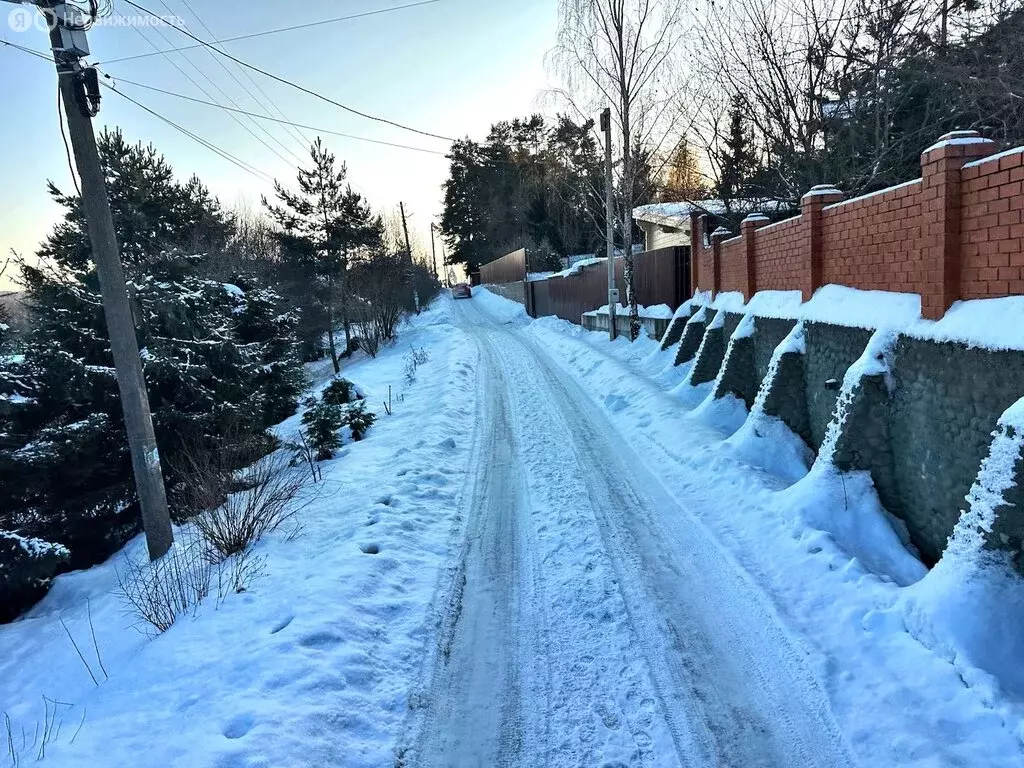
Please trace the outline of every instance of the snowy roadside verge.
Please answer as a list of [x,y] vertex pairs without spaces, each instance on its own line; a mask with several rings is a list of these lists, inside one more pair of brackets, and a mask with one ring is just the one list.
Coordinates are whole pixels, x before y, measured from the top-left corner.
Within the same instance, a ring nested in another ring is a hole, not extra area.
[[[723,557],[734,559],[766,593],[784,625],[794,632],[829,696],[833,711],[863,765],[952,765],[993,766],[1024,765],[1024,707],[982,674],[971,674],[964,661],[928,648],[908,632],[903,604],[908,590],[873,572],[842,548],[832,536],[811,526],[810,510],[828,516],[859,514],[854,488],[837,486],[812,498],[802,498],[799,510],[779,492],[806,472],[806,466],[787,466],[783,477],[746,465],[724,441],[728,434],[700,419],[669,391],[680,375],[672,366],[674,350],[660,351],[657,342],[646,337],[633,344],[623,339],[610,344],[605,334],[544,317],[523,328],[560,367],[574,377],[617,428],[622,445],[654,472],[689,515],[668,523],[683,528],[696,524],[706,526],[723,548]],[[488,312],[503,311],[504,299],[481,295],[482,304]],[[776,456],[761,465],[775,468],[786,457]]]
[[[354,381],[379,419],[363,442],[346,444],[332,461],[323,463],[323,495],[301,512],[302,534],[292,542],[272,534],[255,548],[265,559],[265,574],[245,593],[203,603],[195,617],[181,617],[167,632],[151,640],[133,629],[116,592],[119,553],[99,567],[58,577],[49,596],[24,619],[0,628],[0,713],[8,714],[22,763],[37,759],[40,744],[32,738],[48,716],[54,720],[42,765],[71,766],[376,766],[393,764],[392,750],[407,712],[407,694],[419,677],[424,645],[433,630],[427,623],[439,573],[446,563],[470,446],[475,394],[475,347],[451,323],[451,299],[446,297],[401,329],[399,341],[376,359],[353,362],[341,374]],[[414,382],[406,382],[404,358],[414,345],[430,354]],[[62,617],[97,678],[96,686],[60,623]],[[319,390],[330,376],[329,366],[310,366]],[[90,636],[89,609],[106,675],[102,674]],[[277,428],[284,437],[298,428],[298,414]],[[66,703],[55,717],[44,697]],[[383,412],[389,384],[395,415]],[[145,544],[136,538],[125,551],[139,553]]]

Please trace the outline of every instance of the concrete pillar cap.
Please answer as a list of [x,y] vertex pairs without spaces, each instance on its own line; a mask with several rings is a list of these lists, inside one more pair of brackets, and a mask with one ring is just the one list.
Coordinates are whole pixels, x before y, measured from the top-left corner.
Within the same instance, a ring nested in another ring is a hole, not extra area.
[[766,215],[760,212],[750,212],[744,219],[742,223],[768,221],[769,219]]
[[802,199],[823,195],[841,195],[843,194],[842,190],[831,184],[820,184],[812,187],[808,192],[803,195]]
[[733,233],[723,227],[719,226],[711,235],[712,238],[728,238],[733,236]]
[[976,130],[953,130],[939,137],[938,141],[940,142],[963,138],[976,138],[982,135]]

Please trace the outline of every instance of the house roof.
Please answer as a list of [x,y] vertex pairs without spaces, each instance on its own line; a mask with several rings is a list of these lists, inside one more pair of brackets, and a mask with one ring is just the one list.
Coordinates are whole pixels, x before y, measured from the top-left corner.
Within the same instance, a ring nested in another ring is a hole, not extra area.
[[[638,207],[633,209],[633,218],[638,221],[649,222],[665,226],[676,227],[688,226],[690,213],[694,211],[716,215],[725,214],[728,210],[725,202],[717,199],[702,200],[687,202],[657,203]],[[750,198],[730,200],[729,207],[733,213],[772,212],[789,209],[793,207],[789,201]]]

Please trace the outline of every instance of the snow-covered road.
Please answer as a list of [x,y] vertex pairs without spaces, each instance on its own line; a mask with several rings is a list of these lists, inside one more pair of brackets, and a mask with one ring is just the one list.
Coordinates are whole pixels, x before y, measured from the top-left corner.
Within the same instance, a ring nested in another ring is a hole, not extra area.
[[581,389],[518,324],[505,324],[470,301],[458,302],[457,323],[479,346],[478,396],[471,489],[464,493],[465,544],[443,607],[442,637],[406,763],[425,766],[847,766],[855,763],[800,646],[790,638],[763,593],[631,449]]

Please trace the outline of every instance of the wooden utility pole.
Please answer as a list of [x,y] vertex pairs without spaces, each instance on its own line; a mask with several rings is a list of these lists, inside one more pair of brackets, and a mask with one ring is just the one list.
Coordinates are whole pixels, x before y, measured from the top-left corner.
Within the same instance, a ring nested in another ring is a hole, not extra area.
[[440,283],[440,278],[437,270],[436,251],[435,239],[434,234],[435,230],[435,226],[432,221],[430,224],[431,241],[432,263],[432,269],[435,276]]
[[616,308],[619,298],[615,277],[613,176],[611,126],[611,108],[606,108],[601,114],[601,128],[605,137],[605,185],[606,243],[608,279],[609,335],[610,340],[614,341],[617,335],[616,321]]
[[404,203],[399,202],[406,247],[406,251],[408,262],[408,274],[413,287],[413,296],[416,313],[420,314],[420,304],[418,292],[415,285],[414,278],[411,245],[407,224],[406,216],[404,208]]
[[[50,24],[50,39],[58,74],[59,86],[76,166],[81,182],[81,198],[88,229],[92,258],[96,265],[101,291],[104,312],[118,384],[126,431],[150,559],[163,557],[173,543],[173,535],[138,344],[105,183],[86,97],[86,71],[81,65],[79,53],[67,47],[69,29],[61,26],[55,9],[60,3],[55,0],[42,0],[40,7]],[[84,37],[84,31],[76,29],[77,33]],[[98,90],[95,95],[98,108]]]

